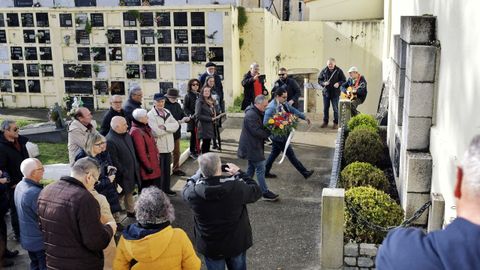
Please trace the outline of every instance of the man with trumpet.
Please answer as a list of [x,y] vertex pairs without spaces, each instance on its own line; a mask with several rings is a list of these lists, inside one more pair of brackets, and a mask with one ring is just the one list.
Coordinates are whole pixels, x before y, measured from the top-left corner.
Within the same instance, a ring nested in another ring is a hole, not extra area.
[[358,114],[357,107],[364,102],[367,96],[367,83],[364,76],[360,75],[357,68],[353,66],[348,70],[349,76],[346,82],[341,85],[341,91],[345,94],[347,98],[351,100],[351,111],[352,117]]

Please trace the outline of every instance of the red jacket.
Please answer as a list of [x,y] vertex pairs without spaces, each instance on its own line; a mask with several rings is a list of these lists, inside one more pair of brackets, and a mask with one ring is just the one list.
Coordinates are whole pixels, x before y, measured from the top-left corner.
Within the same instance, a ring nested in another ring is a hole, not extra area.
[[[130,134],[133,140],[135,148],[136,153],[140,164],[140,172],[142,180],[150,180],[158,178],[161,176],[161,171],[159,161],[159,154],[154,137],[152,135],[151,130],[149,126],[136,121],[132,121],[132,126],[130,130]],[[152,172],[148,175],[147,171],[150,168]]]

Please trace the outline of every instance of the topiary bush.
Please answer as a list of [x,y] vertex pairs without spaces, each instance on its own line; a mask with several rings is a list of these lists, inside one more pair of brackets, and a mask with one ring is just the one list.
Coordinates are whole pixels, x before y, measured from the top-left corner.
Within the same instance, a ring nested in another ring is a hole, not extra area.
[[371,127],[375,129],[376,131],[378,130],[378,126],[377,122],[373,116],[366,114],[358,114],[350,119],[348,123],[348,129],[351,131],[355,130],[355,128],[362,125],[366,125]]
[[356,161],[363,162],[367,162],[375,166],[383,157],[383,145],[377,132],[367,129],[357,129],[350,132],[345,142],[345,147],[344,154],[346,165]]
[[376,133],[380,133],[379,132],[378,128],[373,127],[370,125],[365,124],[361,124],[361,125],[356,126],[354,130],[361,130],[359,129],[368,130]]
[[383,171],[377,168],[369,163],[361,162],[353,162],[344,168],[341,173],[341,184],[345,189],[349,189],[354,187],[365,186],[371,186],[377,189],[387,192],[389,187],[389,182],[386,176]]
[[355,187],[346,191],[345,196],[345,235],[346,239],[358,242],[380,244],[383,240],[387,232],[382,231],[377,229],[375,230],[366,225],[364,221],[383,227],[398,226],[403,221],[404,215],[403,209],[392,199],[385,193],[369,186],[365,187]]

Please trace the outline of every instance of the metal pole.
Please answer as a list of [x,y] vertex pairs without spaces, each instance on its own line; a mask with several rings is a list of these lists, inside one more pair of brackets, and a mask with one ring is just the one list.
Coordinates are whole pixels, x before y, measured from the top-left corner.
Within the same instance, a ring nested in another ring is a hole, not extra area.
[[304,105],[303,103],[304,107],[304,113],[307,113],[308,111],[308,86],[309,82],[308,77],[305,77],[304,80]]

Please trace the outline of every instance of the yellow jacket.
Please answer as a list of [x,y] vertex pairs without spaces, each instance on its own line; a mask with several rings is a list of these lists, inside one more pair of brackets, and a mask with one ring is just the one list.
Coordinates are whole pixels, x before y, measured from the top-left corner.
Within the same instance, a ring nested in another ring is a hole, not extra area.
[[[191,242],[185,232],[181,229],[168,226],[160,231],[136,240],[126,240],[123,234],[118,245],[113,267],[114,270],[129,270],[127,269],[138,270],[200,270],[201,263],[194,250]],[[134,266],[130,268],[131,262],[133,259],[138,262]]]

